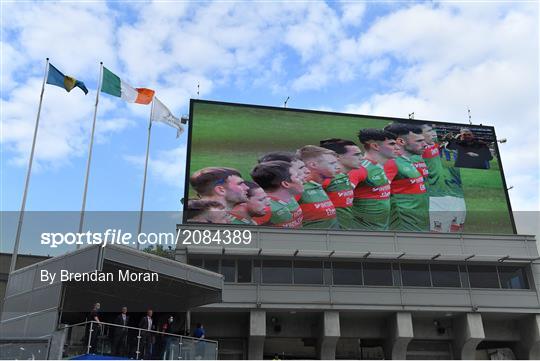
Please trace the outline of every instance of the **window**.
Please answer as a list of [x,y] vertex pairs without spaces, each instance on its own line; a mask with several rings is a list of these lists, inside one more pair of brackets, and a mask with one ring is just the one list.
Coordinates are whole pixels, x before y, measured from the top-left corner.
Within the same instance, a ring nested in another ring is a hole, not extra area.
[[213,272],[218,273],[219,273],[219,259],[205,259],[204,262],[204,268]]
[[318,261],[294,261],[294,284],[323,284],[323,275],[322,262]]
[[261,281],[261,260],[253,260],[253,282],[258,283],[262,282]]
[[495,266],[491,266],[469,265],[468,269],[470,284],[472,288],[499,288],[499,283]]
[[324,284],[327,285],[331,285],[332,283],[332,271],[331,262],[325,261],[323,262],[324,268]]
[[339,285],[363,285],[362,281],[361,262],[333,262],[333,274],[334,284]]
[[401,286],[401,275],[399,265],[398,263],[394,263],[392,264],[393,280],[393,284],[396,286]]
[[529,289],[528,284],[524,268],[520,267],[502,266],[504,267],[498,267],[501,286],[505,289]]
[[251,281],[251,260],[239,260],[237,261],[238,271],[238,282],[241,283],[250,283]]
[[194,257],[190,257],[188,260],[188,264],[197,267],[202,267],[203,262],[202,258]]
[[402,263],[401,265],[402,281],[404,286],[430,287],[431,285],[428,264],[412,264]]
[[235,282],[236,280],[236,269],[235,260],[231,260],[223,259],[221,262],[221,273],[224,277],[224,281],[227,282]]
[[292,261],[276,260],[263,260],[262,283],[292,283]]
[[363,264],[363,269],[364,285],[383,286],[391,286],[393,285],[391,265],[390,263],[375,263],[367,262]]
[[461,287],[460,277],[457,265],[432,264],[430,265],[432,281],[433,287]]
[[460,265],[459,268],[460,277],[461,283],[461,287],[465,288],[469,288],[469,280],[468,276],[467,267],[464,265]]

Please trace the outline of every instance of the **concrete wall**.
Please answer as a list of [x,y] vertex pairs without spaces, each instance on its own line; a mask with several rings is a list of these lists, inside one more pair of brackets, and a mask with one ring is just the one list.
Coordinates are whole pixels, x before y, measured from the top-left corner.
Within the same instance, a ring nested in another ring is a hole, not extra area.
[[[262,254],[269,254],[280,249],[282,255],[288,254],[292,255],[295,251],[299,251],[299,256],[304,256],[309,252],[319,251],[322,256],[334,250],[334,257],[343,256],[352,256],[356,252],[360,253],[371,252],[375,258],[377,253],[382,253],[386,254],[406,252],[405,258],[415,255],[435,255],[441,253],[441,257],[456,258],[451,256],[469,255],[476,254],[475,260],[496,260],[501,257],[507,256],[523,258],[534,258],[539,256],[534,236],[522,235],[496,235],[392,232],[365,232],[343,231],[296,230],[292,232],[285,229],[255,227],[250,229],[252,233],[252,242],[248,245],[244,244],[238,245],[192,245],[188,246],[178,243],[177,250],[181,254],[187,247],[188,253],[199,249],[216,250],[217,254],[221,254],[224,248],[226,254],[245,254],[249,248],[256,250],[263,249]],[[198,225],[179,225],[179,229],[202,229]],[[205,226],[204,230],[223,230],[224,226],[214,227]]]
[[450,311],[470,312],[475,308],[483,312],[504,312],[537,313],[540,308],[540,303],[536,290],[521,290],[461,289],[377,287],[332,286],[280,285],[233,284],[227,283],[224,287],[222,303],[209,305],[208,307],[233,308],[242,307],[256,308],[258,304],[265,308],[294,308],[301,304],[303,308],[320,309],[326,309],[330,307],[342,310],[434,310],[446,309]]

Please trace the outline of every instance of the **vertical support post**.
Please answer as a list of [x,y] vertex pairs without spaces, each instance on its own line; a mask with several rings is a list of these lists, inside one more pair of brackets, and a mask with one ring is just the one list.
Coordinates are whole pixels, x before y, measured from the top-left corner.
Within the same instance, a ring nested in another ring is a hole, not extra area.
[[141,330],[138,331],[137,340],[136,357],[137,361],[139,359],[140,353],[140,348],[141,334]]
[[249,338],[248,355],[248,359],[257,360],[263,360],[264,344],[266,336],[266,312],[263,310],[250,310],[250,329]]
[[88,340],[87,349],[87,354],[90,354],[91,348],[92,347],[91,345],[93,330],[93,322],[91,321],[90,323],[90,327]]
[[[89,145],[89,150],[87,162],[86,173],[83,194],[80,219],[79,226],[79,233],[82,233],[83,229],[85,212],[89,176],[93,150],[93,145],[95,130],[97,114],[97,109],[99,101],[99,94],[100,94],[103,75],[103,62],[100,62],[100,73],[98,81],[98,86],[96,92],[95,108],[94,111],[90,142]],[[76,248],[79,249],[81,245],[77,244]]]
[[19,216],[14,247],[10,265],[10,269],[9,273],[11,273],[15,270],[16,266],[16,262],[18,254],[24,216],[27,196],[31,174],[35,149],[36,142],[43,99],[46,80],[48,76],[49,64],[49,58],[46,58],[46,64],[44,77],[42,85],[38,109],[34,131],[33,139],[31,149],[28,168],[26,177],[25,184]]
[[[148,167],[149,153],[151,136],[152,120],[154,108],[154,98],[152,102],[149,122],[148,131],[147,141],[146,154],[144,172],[142,189],[141,202],[138,227],[138,234],[140,234],[142,229],[143,212],[144,208],[145,192],[147,176],[147,169]],[[140,249],[140,245],[137,241],[137,249]]]

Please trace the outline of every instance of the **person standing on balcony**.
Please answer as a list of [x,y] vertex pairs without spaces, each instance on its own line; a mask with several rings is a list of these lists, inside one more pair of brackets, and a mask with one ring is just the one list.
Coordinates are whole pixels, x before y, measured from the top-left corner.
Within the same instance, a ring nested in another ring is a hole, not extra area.
[[113,354],[116,356],[126,356],[127,354],[128,331],[127,327],[129,323],[129,315],[127,315],[127,307],[123,306],[119,315],[118,314],[113,323],[120,326],[114,328],[113,345],[112,343]]
[[201,340],[197,341],[195,349],[195,359],[204,359],[205,347],[205,343],[203,340],[205,339],[206,335],[205,329],[201,323],[197,323],[196,328],[194,332],[194,337]]
[[88,321],[94,321],[89,324],[87,332],[88,336],[90,339],[90,348],[89,353],[97,354],[98,337],[102,332],[102,327],[100,319],[100,303],[96,302],[93,307],[89,315]]
[[141,342],[142,358],[147,359],[151,359],[153,351],[153,344],[154,336],[152,332],[148,332],[156,329],[152,316],[153,314],[153,309],[148,309],[146,315],[140,321],[138,327],[147,331],[141,332]]

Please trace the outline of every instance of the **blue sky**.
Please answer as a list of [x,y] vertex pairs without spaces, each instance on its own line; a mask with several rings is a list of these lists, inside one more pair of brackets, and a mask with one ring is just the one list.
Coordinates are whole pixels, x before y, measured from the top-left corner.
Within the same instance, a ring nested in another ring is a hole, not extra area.
[[[100,62],[133,86],[154,88],[162,101],[177,115],[188,114],[189,99],[195,96],[199,82],[201,99],[280,106],[288,95],[290,107],[403,117],[414,111],[416,118],[466,123],[468,107],[472,112],[473,122],[494,125],[499,137],[509,138],[500,150],[514,209],[520,211],[538,210],[539,169],[538,6],[536,2],[457,3],[453,2],[157,2],[2,3],[1,146],[1,210],[19,210],[45,60],[47,56],[58,69],[85,82],[91,92],[86,96],[77,88],[68,94],[58,87],[46,86],[34,166],[26,210],[80,210],[94,98]],[[149,108],[101,94],[87,206],[88,210],[139,210]],[[178,211],[183,191],[186,135],[177,140],[173,129],[160,124],[153,127],[149,176],[145,210]]]

